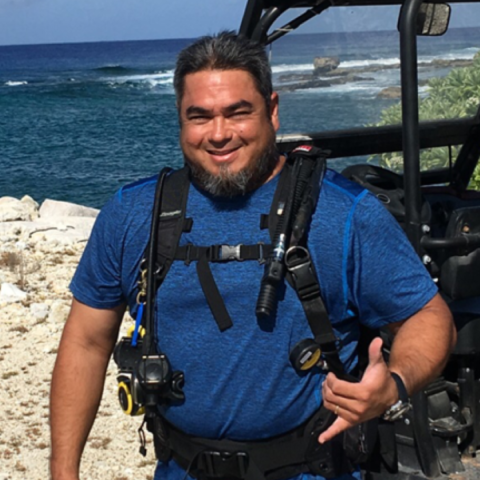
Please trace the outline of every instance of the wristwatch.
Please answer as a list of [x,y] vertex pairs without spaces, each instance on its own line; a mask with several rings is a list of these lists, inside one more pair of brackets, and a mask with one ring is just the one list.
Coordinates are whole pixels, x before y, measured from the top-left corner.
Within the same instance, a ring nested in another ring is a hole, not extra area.
[[411,409],[411,405],[407,391],[402,379],[397,373],[391,372],[391,375],[397,386],[399,399],[398,401],[387,409],[382,418],[387,421],[394,421],[402,417],[405,413]]

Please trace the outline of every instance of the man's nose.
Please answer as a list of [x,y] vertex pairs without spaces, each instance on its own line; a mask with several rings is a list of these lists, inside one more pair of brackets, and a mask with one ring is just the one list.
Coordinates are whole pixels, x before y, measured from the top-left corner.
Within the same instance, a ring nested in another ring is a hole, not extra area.
[[230,140],[232,136],[232,133],[228,121],[224,116],[218,116],[213,119],[212,124],[212,128],[210,134],[210,140],[215,143],[221,143]]

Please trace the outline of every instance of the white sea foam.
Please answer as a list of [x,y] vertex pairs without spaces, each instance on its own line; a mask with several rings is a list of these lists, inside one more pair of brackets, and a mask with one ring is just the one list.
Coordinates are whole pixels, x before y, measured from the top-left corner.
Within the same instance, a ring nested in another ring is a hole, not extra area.
[[109,77],[103,80],[107,80],[110,85],[122,85],[127,83],[134,84],[142,84],[147,85],[152,88],[161,85],[173,85],[173,75],[175,71],[171,70],[166,72],[159,72],[151,74],[145,74],[129,75],[117,77]]
[[380,66],[384,65],[387,66],[396,65],[400,65],[400,58],[392,58],[367,59],[363,60],[355,60],[345,61],[340,63],[339,68],[358,68],[374,66]]
[[452,52],[447,54],[437,55],[423,56],[419,56],[419,63],[431,63],[436,60],[446,60],[450,61],[455,60],[472,60],[476,53],[480,51],[478,48],[469,48],[471,49],[466,49],[459,52]]
[[6,83],[5,81],[5,86],[10,86],[12,87],[17,86],[26,85],[29,83],[26,81],[7,81]]
[[272,73],[276,74],[280,73],[291,72],[308,71],[312,71],[313,69],[313,60],[311,64],[290,64],[292,65],[284,64],[272,66]]
[[310,93],[315,94],[315,93],[330,94],[340,94],[350,93],[354,92],[362,94],[366,94],[370,96],[374,96],[378,94],[385,86],[372,83],[369,84],[358,82],[339,85],[335,85],[328,87],[310,88],[308,89],[298,90],[298,92]]

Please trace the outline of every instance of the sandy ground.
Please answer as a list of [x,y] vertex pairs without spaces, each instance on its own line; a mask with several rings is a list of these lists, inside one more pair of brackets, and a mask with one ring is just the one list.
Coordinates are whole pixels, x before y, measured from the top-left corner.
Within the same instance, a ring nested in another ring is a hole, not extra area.
[[[24,299],[17,301],[0,301],[0,373],[3,396],[0,405],[0,480],[45,480],[49,478],[48,463],[50,448],[48,409],[51,376],[61,335],[71,300],[68,285],[85,245],[85,241],[64,243],[39,236],[27,238],[19,227],[17,233],[0,235],[0,284],[8,283],[17,287],[27,295]],[[81,469],[81,480],[120,480],[152,478],[155,465],[153,447],[149,442],[147,457],[142,457],[138,452],[138,430],[140,418],[129,418],[121,411],[117,401],[116,368],[112,361],[109,367],[102,404],[86,447]],[[130,321],[125,320],[123,332]]]

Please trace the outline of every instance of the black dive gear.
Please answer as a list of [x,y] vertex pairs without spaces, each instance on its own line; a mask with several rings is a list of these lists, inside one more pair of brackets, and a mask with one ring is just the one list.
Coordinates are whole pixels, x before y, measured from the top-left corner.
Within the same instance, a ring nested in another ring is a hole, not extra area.
[[[144,326],[136,325],[138,329],[142,328],[141,339],[133,341],[133,336],[137,332],[132,332],[127,336],[122,338],[115,348],[114,359],[119,368],[117,380],[118,384],[119,401],[122,409],[127,415],[155,415],[159,404],[170,403],[181,403],[184,399],[183,387],[184,379],[183,373],[178,371],[173,372],[169,361],[165,354],[157,352],[155,339],[154,324],[154,303],[156,292],[155,282],[157,241],[158,229],[162,204],[162,193],[166,177],[170,169],[163,169],[159,176],[155,193],[155,201],[150,236],[150,241],[147,247],[146,262],[142,261],[140,291],[136,301],[140,303],[144,298],[146,306],[146,318],[141,319]],[[146,270],[142,267],[146,264]]]
[[159,404],[168,402],[175,403],[181,402],[184,398],[182,390],[183,384],[183,374],[179,372],[173,372],[167,357],[163,354],[146,356],[142,355],[143,340],[138,341],[137,346],[132,346],[132,337],[125,337],[115,346],[114,359],[118,366],[119,372],[117,377],[119,402],[124,413],[132,416],[146,414],[146,407],[155,407]]
[[286,190],[286,198],[280,197],[275,213],[277,217],[277,222],[272,239],[273,249],[266,264],[256,307],[256,314],[259,318],[272,316],[276,310],[278,291],[285,278],[285,256],[287,252],[287,246],[297,245],[304,237],[317,201],[325,170],[325,156],[329,153],[312,146],[302,146],[293,150],[289,156],[289,161],[293,162],[292,170]]
[[[318,442],[318,436],[332,424],[336,417],[333,413],[322,407],[304,423],[288,432],[265,440],[241,442],[224,439],[218,440],[194,437],[181,431],[161,417],[157,419],[161,424],[162,440],[154,434],[156,452],[162,455],[165,462],[165,452],[189,475],[200,480],[211,479],[280,480],[290,478],[303,473],[309,473],[327,478],[334,478],[352,471],[357,463],[362,460],[364,442],[363,438],[364,432],[357,429],[349,439],[353,444],[357,454],[353,457],[347,456],[345,445],[346,436],[340,435],[321,446]],[[159,423],[151,429],[159,429]]]
[[[195,246],[190,244],[179,247],[181,233],[190,231],[193,221],[185,216],[190,181],[188,166],[168,175],[162,170],[157,187],[150,242],[147,249],[146,318],[141,320],[147,332],[136,347],[128,338],[122,339],[115,352],[117,364],[131,375],[128,379],[132,395],[133,408],[124,398],[125,410],[140,412],[138,406],[146,405],[145,421],[149,431],[153,433],[156,455],[159,460],[165,462],[173,458],[187,473],[201,480],[219,479],[282,480],[306,472],[330,478],[352,471],[356,464],[366,459],[375,440],[376,428],[371,422],[354,427],[322,445],[318,443],[318,437],[337,417],[322,406],[307,422],[284,434],[259,441],[236,442],[227,439],[213,440],[189,436],[166,421],[157,411],[155,405],[183,399],[183,373],[173,372],[165,355],[155,352],[153,309],[156,289],[161,285],[173,261],[197,262],[197,274],[211,312],[220,330],[230,328],[233,324],[209,267],[209,262],[255,260],[266,264],[256,308],[259,320],[276,312],[278,290],[286,279],[295,290],[304,310],[314,338],[301,340],[291,351],[290,360],[297,371],[304,371],[316,366],[333,371],[341,379],[358,380],[345,372],[338,353],[340,345],[335,335],[322,299],[319,283],[307,247],[307,238],[310,221],[318,200],[328,153],[316,147],[298,147],[289,157],[281,173],[269,215],[263,215],[261,228],[269,228],[272,244]],[[144,438],[141,426],[139,431],[144,452]]]
[[266,263],[264,276],[263,276],[256,306],[256,314],[258,318],[263,318],[272,316],[276,311],[278,292],[284,280],[285,274],[285,267],[284,260],[286,249],[286,245],[289,239],[292,220],[292,213],[294,210],[295,191],[296,185],[292,185],[292,180],[298,177],[298,172],[302,162],[295,162],[293,166],[293,175],[291,175],[286,198],[280,198],[275,214],[278,218],[278,220],[272,240],[272,251]]

